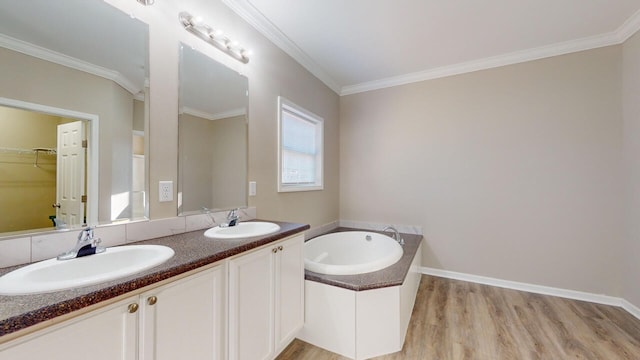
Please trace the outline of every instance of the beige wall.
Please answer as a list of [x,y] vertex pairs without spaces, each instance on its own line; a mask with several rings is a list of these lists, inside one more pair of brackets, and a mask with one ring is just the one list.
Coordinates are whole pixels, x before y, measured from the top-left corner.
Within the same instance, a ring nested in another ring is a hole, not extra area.
[[615,46],[484,71],[347,96],[341,99],[340,126],[340,215],[341,219],[422,226],[426,240],[423,257],[424,266],[529,283],[621,296],[620,262],[623,233],[622,184],[621,46]]
[[178,211],[181,213],[200,210],[204,207],[211,208],[212,190],[213,163],[211,160],[213,156],[213,147],[211,143],[211,121],[187,114],[181,114],[179,125],[179,152],[180,156],[179,163],[179,182],[182,204]]
[[178,213],[185,214],[199,212],[205,208],[212,210],[224,210],[246,206],[247,202],[246,192],[247,188],[246,180],[247,176],[247,124],[245,115],[223,119],[211,120],[202,118],[188,114],[180,114],[179,121],[179,191],[182,204],[178,209]]
[[133,119],[132,130],[144,132],[145,130],[145,101],[135,100],[133,102]]
[[[175,216],[177,207],[177,195],[172,202],[158,202],[158,181],[163,180],[177,181],[178,117],[178,56],[179,42],[183,42],[214,59],[247,76],[249,80],[249,180],[257,181],[257,196],[249,198],[249,205],[257,207],[257,216],[264,219],[283,220],[319,225],[338,220],[338,174],[339,168],[338,133],[338,111],[339,97],[300,65],[242,20],[219,0],[213,1],[190,0],[171,2],[160,1],[149,7],[142,7],[138,3],[127,0],[106,0],[112,4],[149,24],[150,34],[150,206],[150,216],[154,219]],[[325,122],[325,191],[277,194],[277,95],[282,95],[324,118]],[[186,10],[203,17],[205,21],[225,30],[226,34],[252,50],[254,54],[247,65],[243,65],[184,30],[177,20],[179,12]]]
[[229,209],[247,205],[247,200],[247,129],[246,116],[238,116],[229,118],[210,121],[211,135],[210,142],[213,153],[212,160],[212,181],[210,185],[212,193],[211,203],[215,209]]
[[100,152],[99,197],[100,197],[98,218],[102,221],[110,221],[112,213],[111,196],[131,188],[131,143],[133,104],[132,95],[112,81],[5,49],[0,47],[0,97],[7,98],[86,113],[98,115],[100,120],[99,139]]
[[640,286],[638,280],[640,276],[640,33],[637,33],[623,45],[623,98],[624,120],[624,143],[626,179],[625,209],[626,221],[626,243],[623,248],[624,264],[622,275],[624,282],[624,298],[640,308]]
[[34,166],[36,158],[35,153],[4,152],[2,148],[8,148],[29,150],[35,148],[56,148],[57,125],[62,122],[59,117],[5,107],[0,107],[0,200],[0,232],[6,232],[42,228],[50,228],[54,225],[48,217],[56,213],[51,205],[56,202],[56,155],[38,154],[38,167]]

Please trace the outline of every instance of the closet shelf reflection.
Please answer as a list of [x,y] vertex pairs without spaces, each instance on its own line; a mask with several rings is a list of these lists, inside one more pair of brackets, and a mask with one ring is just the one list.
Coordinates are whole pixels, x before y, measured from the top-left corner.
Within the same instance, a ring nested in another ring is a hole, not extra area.
[[54,156],[57,154],[56,149],[40,147],[29,149],[20,148],[0,147],[0,153],[22,155],[26,155],[35,154],[35,161],[33,164],[34,167],[38,167],[38,162],[40,154]]

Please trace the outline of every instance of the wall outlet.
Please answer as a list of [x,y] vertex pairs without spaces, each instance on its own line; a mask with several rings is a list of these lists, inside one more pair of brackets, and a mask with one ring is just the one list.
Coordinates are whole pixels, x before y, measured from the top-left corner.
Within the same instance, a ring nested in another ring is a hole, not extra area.
[[159,202],[168,202],[173,201],[173,182],[171,181],[159,181]]
[[256,182],[254,181],[250,181],[249,184],[249,196],[256,196]]

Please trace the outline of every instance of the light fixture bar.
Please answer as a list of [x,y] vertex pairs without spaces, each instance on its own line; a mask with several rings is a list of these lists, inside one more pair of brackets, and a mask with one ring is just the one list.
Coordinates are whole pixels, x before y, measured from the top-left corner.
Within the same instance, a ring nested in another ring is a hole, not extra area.
[[181,12],[179,15],[179,20],[186,30],[193,34],[239,61],[245,64],[249,62],[248,51],[241,47],[237,42],[233,42],[227,37],[223,35],[220,31],[216,31],[209,26],[201,22],[199,18],[193,16],[187,12]]

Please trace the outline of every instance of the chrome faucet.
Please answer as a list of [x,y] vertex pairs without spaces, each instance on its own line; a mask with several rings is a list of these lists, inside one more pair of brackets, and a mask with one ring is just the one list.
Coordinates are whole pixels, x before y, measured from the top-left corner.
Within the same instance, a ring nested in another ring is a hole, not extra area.
[[236,226],[239,221],[238,210],[240,209],[237,208],[230,210],[226,217],[227,221],[227,222],[220,225],[220,227],[229,227]]
[[400,245],[404,245],[405,243],[403,238],[401,238],[400,234],[397,229],[393,226],[389,225],[390,226],[387,226],[381,231],[385,232],[389,230],[393,231],[393,235],[392,236],[395,240],[399,242]]
[[106,247],[98,246],[102,241],[94,236],[94,230],[92,227],[88,227],[80,231],[78,237],[77,242],[75,246],[72,250],[68,251],[57,256],[57,260],[67,260],[99,253],[106,251]]

